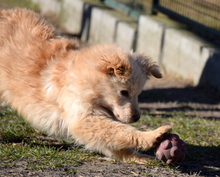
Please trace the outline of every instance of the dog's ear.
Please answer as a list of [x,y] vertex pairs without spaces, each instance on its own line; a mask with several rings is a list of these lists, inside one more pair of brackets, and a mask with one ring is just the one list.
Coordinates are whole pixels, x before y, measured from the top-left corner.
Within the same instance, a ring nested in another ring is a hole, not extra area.
[[158,65],[157,65],[153,62],[152,62],[150,58],[144,55],[140,55],[136,56],[136,59],[138,63],[139,63],[143,70],[146,74],[147,76],[151,76],[151,75],[157,78],[162,78],[162,73],[161,73]]
[[116,77],[120,79],[128,79],[131,77],[132,67],[130,60],[127,53],[116,46],[117,45],[111,44],[105,44],[103,45],[98,45],[93,47],[91,51],[92,51],[93,54],[95,54],[94,59],[95,57],[99,58],[99,60],[95,60],[96,66],[97,64],[97,69],[107,76],[114,77]]
[[131,68],[125,65],[122,64],[120,65],[121,64],[114,66],[107,66],[107,74],[111,76],[115,76],[122,79],[128,79],[130,77],[131,73]]
[[152,65],[147,67],[147,73],[145,74],[150,75],[152,75],[157,78],[162,78],[162,73],[161,73],[158,65],[152,64]]

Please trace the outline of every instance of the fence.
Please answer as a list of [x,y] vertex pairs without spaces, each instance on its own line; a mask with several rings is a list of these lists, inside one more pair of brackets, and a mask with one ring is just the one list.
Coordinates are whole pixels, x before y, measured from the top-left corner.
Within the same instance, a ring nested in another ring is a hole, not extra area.
[[206,26],[220,31],[220,1],[218,0],[192,0],[188,1],[184,0],[164,0],[158,1],[154,1],[154,6],[153,8],[159,9],[157,10],[164,9],[170,10],[170,15],[173,12],[177,13],[194,21],[204,25]]
[[202,35],[214,41],[220,42],[220,1],[218,0],[192,0],[188,1],[182,0],[154,0],[153,7],[152,5],[153,13],[154,13],[158,11],[168,15],[170,17],[180,21],[181,22],[186,24]]
[[220,41],[220,0],[101,0],[106,4],[114,8],[120,9],[126,12],[126,13],[134,18],[138,19],[140,14],[157,14],[158,12],[163,13],[169,16],[174,19],[186,24],[191,27],[197,31],[201,34],[214,40]]

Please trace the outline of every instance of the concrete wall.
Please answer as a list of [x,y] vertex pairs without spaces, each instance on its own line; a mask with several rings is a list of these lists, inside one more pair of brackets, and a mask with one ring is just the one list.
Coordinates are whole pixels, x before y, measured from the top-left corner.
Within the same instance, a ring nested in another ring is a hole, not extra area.
[[129,51],[130,50],[135,50],[136,46],[134,45],[136,45],[135,41],[136,43],[137,28],[137,24],[135,22],[131,21],[119,21],[116,32],[115,36],[115,40],[114,42],[118,45],[125,50]]
[[[219,49],[214,46],[210,43],[198,37],[191,32],[185,29],[185,27],[177,22],[171,22],[166,20],[155,18],[148,16],[141,16],[139,19],[138,29],[138,33],[137,52],[143,52],[145,51],[162,66],[166,72],[170,72],[178,74],[184,78],[191,79],[195,85],[205,83],[203,78],[205,74],[202,75],[203,71],[206,66],[206,64],[211,57],[217,53],[219,53]],[[216,83],[210,80],[214,79],[212,78],[205,78],[207,84],[209,79],[211,84]],[[217,64],[215,67],[220,68],[220,65]],[[220,70],[218,73],[220,77]],[[220,88],[220,84],[218,87]]]
[[94,43],[115,43],[125,50],[132,50],[134,46],[134,42],[136,33],[136,28],[137,26],[133,19],[129,18],[122,14],[113,10],[97,8],[92,9],[91,24],[89,39],[89,42]]
[[109,43],[114,42],[116,28],[116,24],[119,19],[114,17],[112,14],[115,11],[111,10],[107,10],[98,8],[94,8],[92,12],[91,27],[90,29],[89,42],[96,43],[104,43],[102,42]]
[[164,25],[164,24],[158,22],[158,23],[150,17],[148,16],[140,16],[139,21],[138,30],[137,49],[136,47],[137,52],[144,53],[146,53],[156,61],[159,63],[160,63],[161,57],[161,52],[162,40],[165,26]]
[[60,21],[61,29],[62,27],[65,31],[66,32],[73,34],[79,34],[80,36],[85,35],[83,36],[86,40],[87,38],[87,34],[89,29],[89,25],[91,16],[91,12],[93,7],[102,7],[104,8],[103,4],[101,3],[97,0],[62,0],[61,6]]
[[56,15],[60,14],[61,6],[61,1],[59,0],[32,0],[32,2],[38,4],[40,8],[42,14],[50,13],[54,13]]
[[220,58],[220,51],[212,48],[206,48],[205,46],[205,50],[208,50],[209,54],[209,57],[204,64],[203,70],[202,71],[200,76],[199,74],[200,79],[199,80],[198,85],[207,86],[207,85],[210,86],[217,88],[220,92]]
[[74,0],[74,4],[72,0],[64,0],[62,3],[62,8],[60,16],[61,17],[60,21],[61,23],[61,27],[65,29],[67,31],[65,32],[76,34],[80,33],[81,29],[81,25],[83,16],[83,8],[84,2],[80,0]]
[[139,17],[138,23],[121,12],[110,9],[97,0],[31,0],[40,6],[42,13],[51,12],[59,16],[60,20],[61,26],[66,32],[80,36],[82,41],[88,41],[91,43],[115,43],[125,50],[133,50],[150,56],[160,64],[165,72],[172,72],[185,78],[192,79],[195,85],[202,84],[210,84],[219,88],[220,90],[220,81],[218,78],[220,75],[220,50],[206,41],[202,40],[192,33],[186,30],[184,26],[165,17],[155,17],[143,15]]
[[186,31],[182,30],[177,30],[169,28],[168,27],[165,31],[165,36],[163,48],[163,56],[162,63],[165,68],[166,68],[167,72],[171,71],[180,75],[184,77],[185,78],[191,78],[196,86],[199,82],[202,71],[206,63],[210,56],[210,48],[205,47],[205,46],[209,45],[204,42],[198,39],[195,39],[195,37],[190,35],[191,34],[186,34]]

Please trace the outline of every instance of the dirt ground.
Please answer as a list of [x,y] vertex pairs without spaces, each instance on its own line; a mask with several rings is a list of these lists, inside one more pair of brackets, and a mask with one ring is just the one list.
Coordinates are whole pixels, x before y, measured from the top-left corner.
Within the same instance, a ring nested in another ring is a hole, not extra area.
[[[220,176],[220,167],[216,167],[215,162],[208,162],[207,165],[202,165],[198,163],[193,163],[184,161],[180,164],[180,168],[177,170],[173,170],[172,168],[168,168],[156,166],[150,166],[134,164],[127,164],[109,161],[104,158],[102,158],[82,163],[82,164],[77,167],[71,167],[39,170],[34,170],[29,167],[25,159],[16,161],[14,167],[6,167],[0,160],[0,177],[9,177],[14,176],[18,177],[23,176],[30,176],[39,177],[43,176],[52,177],[70,176],[85,177],[106,177],[129,176],[127,177],[144,176],[169,177],[209,176],[215,177]],[[192,87],[190,80],[185,80],[171,76],[165,76],[164,79],[160,80],[153,79],[149,81],[145,87],[143,92],[139,98],[142,111],[146,111],[152,114],[165,114],[172,111],[183,111],[194,115],[198,115],[207,118],[213,118],[220,119],[219,93],[212,89]]]
[[[25,160],[17,161],[15,166],[11,167],[6,167],[0,163],[0,177],[25,177],[29,176],[38,177],[74,177],[72,176],[81,177],[120,177],[124,176],[131,177],[143,176],[168,177],[181,177],[196,176],[194,175],[190,175],[185,172],[174,171],[170,169],[156,166],[150,166],[134,164],[112,163],[105,160],[98,159],[91,162],[85,162],[78,167],[55,168],[55,169],[34,170],[30,168]],[[69,174],[69,171],[74,172]]]

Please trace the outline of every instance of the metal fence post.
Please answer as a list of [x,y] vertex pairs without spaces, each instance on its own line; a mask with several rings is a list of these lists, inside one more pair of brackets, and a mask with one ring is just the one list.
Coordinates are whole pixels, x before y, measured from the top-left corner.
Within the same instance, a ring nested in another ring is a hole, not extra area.
[[158,5],[159,7],[159,0],[153,0],[152,8],[151,13],[153,15],[157,15],[158,11],[156,8]]

